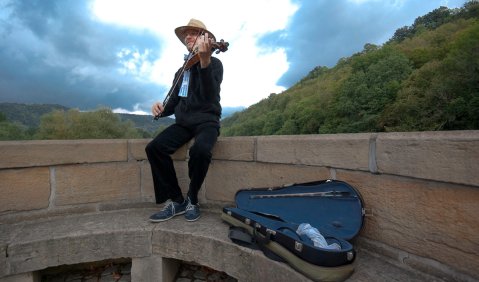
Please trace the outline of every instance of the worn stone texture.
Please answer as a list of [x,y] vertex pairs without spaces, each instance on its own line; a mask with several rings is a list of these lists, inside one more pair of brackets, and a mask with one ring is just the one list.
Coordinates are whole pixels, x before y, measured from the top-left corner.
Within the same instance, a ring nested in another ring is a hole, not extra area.
[[369,167],[369,141],[371,134],[328,134],[324,135],[310,135],[288,136],[262,136],[257,138],[257,161],[264,162],[311,165],[350,169],[363,170],[368,171]]
[[140,184],[140,168],[138,164],[134,163],[107,163],[105,164],[94,164],[71,166],[63,166],[55,168],[55,187],[56,193],[54,201],[57,206],[114,201],[129,201],[141,199]]
[[43,140],[41,141],[9,141],[1,142],[0,149],[0,168],[30,167],[35,166],[41,166],[65,164],[92,163],[102,162],[127,161],[127,140]]
[[255,149],[256,137],[223,137],[219,138],[213,150],[213,159],[218,160],[224,160],[247,161],[254,161],[255,155]]
[[300,165],[291,165],[251,162],[243,162],[219,161],[217,160],[212,162],[205,181],[206,201],[223,201],[234,202],[234,196],[237,191],[241,189],[251,188],[276,187],[290,184],[306,182],[329,178],[329,169],[323,167],[319,167]]
[[377,165],[379,173],[399,175],[432,180],[450,182],[469,185],[479,186],[479,131],[449,131],[447,132],[425,132],[403,133],[395,133],[379,134],[377,139],[376,150]]
[[151,255],[151,231],[153,226],[146,221],[149,211],[138,210],[134,212],[126,211],[115,213],[88,214],[53,218],[34,221],[26,223],[5,225],[0,226],[0,233],[9,234],[0,241],[1,246],[8,246],[8,255],[2,268],[5,272],[0,273],[0,277],[34,271],[57,265],[99,261],[107,259],[130,257],[143,257]]
[[30,210],[23,212],[7,213],[0,216],[0,224],[13,223],[25,221],[30,221],[47,217],[67,216],[73,214],[80,214],[93,212],[97,210],[96,204],[89,204],[91,205],[65,206],[44,209]]
[[337,179],[348,182],[359,190],[364,200],[366,207],[372,215],[365,218],[365,225],[361,235],[424,258],[428,258],[449,266],[457,270],[479,278],[479,216],[479,189],[472,187],[392,176],[376,175],[366,173],[337,170]]
[[40,168],[16,169],[0,170],[0,213],[12,211],[25,211],[46,208],[49,206],[50,189],[50,173],[48,167],[38,167]]

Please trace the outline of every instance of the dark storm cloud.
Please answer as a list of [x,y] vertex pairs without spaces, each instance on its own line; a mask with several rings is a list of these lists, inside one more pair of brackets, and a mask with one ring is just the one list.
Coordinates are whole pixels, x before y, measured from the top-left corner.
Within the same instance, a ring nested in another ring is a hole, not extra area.
[[62,0],[36,1],[28,0],[0,1],[0,102],[41,103],[54,103],[82,109],[91,109],[100,106],[119,107],[131,110],[134,104],[144,104],[145,109],[149,108],[150,101],[158,99],[158,94],[165,91],[158,85],[140,81],[128,72],[123,74],[117,71],[122,67],[121,61],[134,60],[132,53],[124,53],[123,59],[117,56],[123,50],[136,51],[144,56],[144,61],[154,62],[161,47],[160,43],[154,35],[143,30],[128,29],[102,23],[95,20],[89,8],[89,1]]
[[[285,48],[290,68],[278,81],[280,86],[290,87],[306,75],[316,66],[334,66],[340,58],[347,57],[362,50],[366,43],[381,44],[388,40],[394,33],[396,29],[413,23],[414,19],[440,7],[444,1],[435,0],[431,1],[410,0],[368,1],[358,4],[345,0],[328,1],[324,0],[307,0],[303,1],[293,1],[300,7],[292,18],[286,29],[269,34],[263,37],[259,43],[265,48]],[[458,0],[450,1],[450,5],[461,6],[465,1]]]

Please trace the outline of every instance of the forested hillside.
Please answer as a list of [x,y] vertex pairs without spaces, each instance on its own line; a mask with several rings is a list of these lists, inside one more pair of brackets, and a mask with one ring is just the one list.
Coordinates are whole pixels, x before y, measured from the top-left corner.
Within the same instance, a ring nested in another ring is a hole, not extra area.
[[479,1],[469,1],[461,9],[450,9],[441,7],[415,20],[413,25],[399,28],[388,42],[381,46],[365,43],[364,50],[347,58],[343,58],[332,68],[318,66],[294,86],[280,94],[274,94],[254,105],[223,120],[222,136],[231,136],[291,134],[341,133],[446,130],[462,130],[479,129]]
[[113,113],[110,109],[102,108],[92,111],[86,112],[82,112],[77,109],[70,109],[61,105],[41,104],[36,104],[0,103],[0,140],[56,139],[78,139],[103,138],[107,139],[114,138],[149,138],[154,136],[160,131],[175,121],[170,118],[163,118],[153,122],[152,116]]

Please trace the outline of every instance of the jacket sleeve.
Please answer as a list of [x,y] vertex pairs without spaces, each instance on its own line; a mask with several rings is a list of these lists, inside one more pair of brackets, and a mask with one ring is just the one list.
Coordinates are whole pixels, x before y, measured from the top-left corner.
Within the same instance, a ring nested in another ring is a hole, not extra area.
[[208,100],[214,99],[220,95],[220,88],[223,78],[223,66],[220,60],[212,56],[211,64],[207,67],[203,69],[198,65],[200,77],[200,95],[204,97]]

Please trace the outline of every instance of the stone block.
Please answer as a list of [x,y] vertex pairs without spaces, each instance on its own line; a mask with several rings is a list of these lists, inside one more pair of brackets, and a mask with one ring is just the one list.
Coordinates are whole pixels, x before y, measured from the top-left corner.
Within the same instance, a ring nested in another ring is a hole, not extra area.
[[250,162],[242,162],[220,161],[216,160],[211,164],[205,181],[206,199],[209,201],[219,201],[234,202],[234,195],[239,189],[253,188],[274,187],[319,180],[329,179],[329,169],[323,167],[319,167],[299,165],[291,165]]
[[180,265],[179,261],[174,259],[170,259],[152,255],[151,257],[133,258],[132,263],[131,275],[132,281],[154,282],[159,281],[175,281],[175,277]]
[[213,150],[213,159],[218,160],[224,160],[247,161],[254,161],[255,155],[255,149],[256,137],[223,137],[219,138]]
[[127,140],[109,140],[53,140],[31,141],[14,141],[0,142],[0,154],[2,157],[0,160],[0,168],[30,167],[35,166],[41,166],[65,164],[92,163],[102,162],[127,161]]
[[50,173],[48,167],[38,167],[40,168],[17,169],[0,170],[0,194],[2,195],[0,198],[0,212],[13,211],[25,211],[46,208],[49,206],[50,189]]
[[140,168],[137,163],[115,163],[63,166],[55,168],[55,190],[54,203],[58,206],[79,204],[118,201],[136,201],[141,198],[140,185]]
[[479,131],[449,131],[445,132],[430,132],[396,133],[378,134],[376,146],[376,153],[378,172],[381,173],[399,175],[432,180],[479,186]]
[[479,267],[479,234],[478,230],[479,222],[479,189],[472,187],[393,176],[375,175],[366,173],[337,170],[337,179],[348,182],[359,190],[366,205],[372,215],[365,218],[365,224],[361,234],[370,239],[375,240],[418,256],[435,260],[470,275],[477,274]]
[[147,158],[145,151],[145,148],[147,144],[152,140],[150,139],[132,139],[128,140],[128,156],[129,160],[138,160],[138,161],[142,160],[146,160]]
[[257,161],[262,162],[324,166],[338,168],[369,171],[369,145],[371,134],[329,134],[327,135],[310,135],[288,136],[266,136],[258,137],[257,142]]

